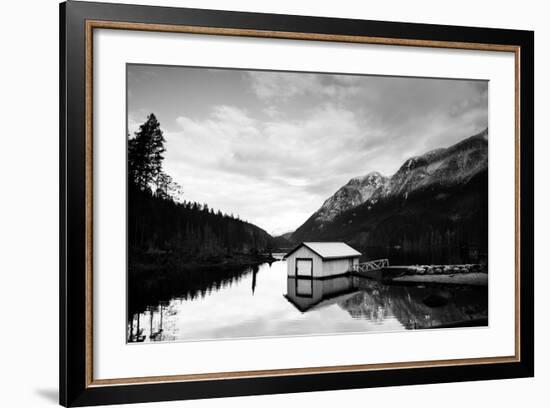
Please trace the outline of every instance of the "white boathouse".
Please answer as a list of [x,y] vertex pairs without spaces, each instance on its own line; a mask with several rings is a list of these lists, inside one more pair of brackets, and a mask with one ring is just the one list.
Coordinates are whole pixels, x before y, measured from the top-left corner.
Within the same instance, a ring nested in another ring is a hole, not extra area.
[[341,242],[303,242],[285,255],[284,259],[287,261],[287,273],[289,277],[294,277],[325,278],[344,274],[350,271],[359,264],[360,253],[345,243]]

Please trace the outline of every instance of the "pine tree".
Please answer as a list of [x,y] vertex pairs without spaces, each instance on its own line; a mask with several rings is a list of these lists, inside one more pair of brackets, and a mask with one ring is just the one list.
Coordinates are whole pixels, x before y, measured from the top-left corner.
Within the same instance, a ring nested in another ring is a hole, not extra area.
[[128,140],[128,171],[129,181],[136,185],[142,191],[150,191],[156,180],[162,171],[163,154],[165,150],[164,145],[165,140],[159,122],[152,112],[147,118],[146,122],[141,125],[139,131],[135,133],[135,137]]

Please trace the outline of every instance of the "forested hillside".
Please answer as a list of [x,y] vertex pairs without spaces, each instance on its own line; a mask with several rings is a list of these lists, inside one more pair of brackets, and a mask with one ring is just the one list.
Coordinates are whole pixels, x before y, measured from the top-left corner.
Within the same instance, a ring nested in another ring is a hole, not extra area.
[[151,193],[138,190],[133,187],[129,194],[129,235],[130,247],[135,251],[145,253],[155,253],[159,254],[167,252],[183,261],[196,260],[215,260],[226,255],[239,254],[253,254],[270,250],[271,237],[267,232],[251,224],[214,210],[210,209],[205,205],[187,201],[179,203],[170,198],[159,197]]
[[210,208],[205,204],[185,200],[185,188],[175,183],[169,175],[164,172],[162,165],[165,142],[160,125],[154,114],[150,114],[146,121],[135,135],[128,140],[128,225],[129,263],[131,267],[144,262],[150,262],[154,258],[155,262],[168,263],[175,266],[199,262],[215,263],[236,257],[251,256],[270,251],[272,238],[267,232],[254,225]]

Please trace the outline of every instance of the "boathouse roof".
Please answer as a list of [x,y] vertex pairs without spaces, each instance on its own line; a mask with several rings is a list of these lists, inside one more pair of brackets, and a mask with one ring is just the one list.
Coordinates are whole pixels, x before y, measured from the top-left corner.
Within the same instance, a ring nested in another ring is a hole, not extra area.
[[304,246],[306,247],[324,259],[353,258],[361,256],[361,253],[357,251],[345,243],[341,242],[302,242],[284,256],[285,259],[293,253],[299,249]]

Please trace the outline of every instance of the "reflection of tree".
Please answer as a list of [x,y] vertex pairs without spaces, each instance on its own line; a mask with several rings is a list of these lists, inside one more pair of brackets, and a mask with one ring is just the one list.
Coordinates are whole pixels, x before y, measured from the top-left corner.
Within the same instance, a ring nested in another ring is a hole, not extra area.
[[[132,318],[129,324],[128,331],[128,342],[144,342],[147,338],[151,341],[160,341],[173,340],[174,336],[170,335],[166,337],[164,329],[164,320],[166,316],[172,316],[177,313],[174,311],[172,306],[162,303],[157,306],[148,308],[144,313],[136,313]],[[142,318],[147,323],[144,328],[140,327],[142,323]],[[167,308],[167,313],[164,312]]]
[[339,306],[348,311],[351,316],[356,319],[366,319],[370,321],[381,323],[382,322],[391,315],[391,311],[389,307],[380,304],[375,297],[369,295],[365,292],[360,292],[350,298],[339,303]]
[[256,286],[257,274],[259,270],[259,269],[258,265],[254,265],[252,268],[252,294],[254,294]]
[[143,333],[144,330],[140,327],[141,313],[137,313],[137,314],[133,316],[130,322],[128,329],[128,335],[127,337],[129,342],[143,342],[146,336]]
[[202,299],[214,292],[229,288],[238,283],[245,277],[252,273],[252,290],[254,294],[257,283],[257,275],[260,267],[256,265],[251,267],[246,267],[221,271],[206,271],[202,274],[195,274],[196,279],[189,279],[188,275],[184,280],[173,282],[169,285],[162,286],[162,290],[153,291],[147,298],[150,304],[157,306],[149,306],[145,304],[133,305],[135,309],[129,310],[128,325],[128,342],[142,342],[148,337],[153,341],[164,341],[168,340],[163,324],[164,318],[176,314],[176,313],[167,302],[173,299],[177,299],[181,302]]
[[[384,285],[377,282],[360,278],[354,278],[356,287],[362,291],[350,298],[339,303],[340,307],[347,311],[353,317],[359,319],[366,319],[377,322],[381,322],[391,316],[397,318],[402,325],[408,329],[427,328],[467,321],[475,319],[482,319],[487,318],[487,288],[459,287],[448,288],[408,286],[400,286]],[[429,307],[425,302],[429,295],[441,297],[446,303],[438,307]]]
[[158,328],[157,326],[155,331],[153,328],[153,320],[154,312],[152,309],[150,312],[150,325],[149,338],[152,340],[157,340],[157,338],[161,338],[162,337],[163,329],[163,306],[161,303],[158,308],[159,310],[159,321]]

